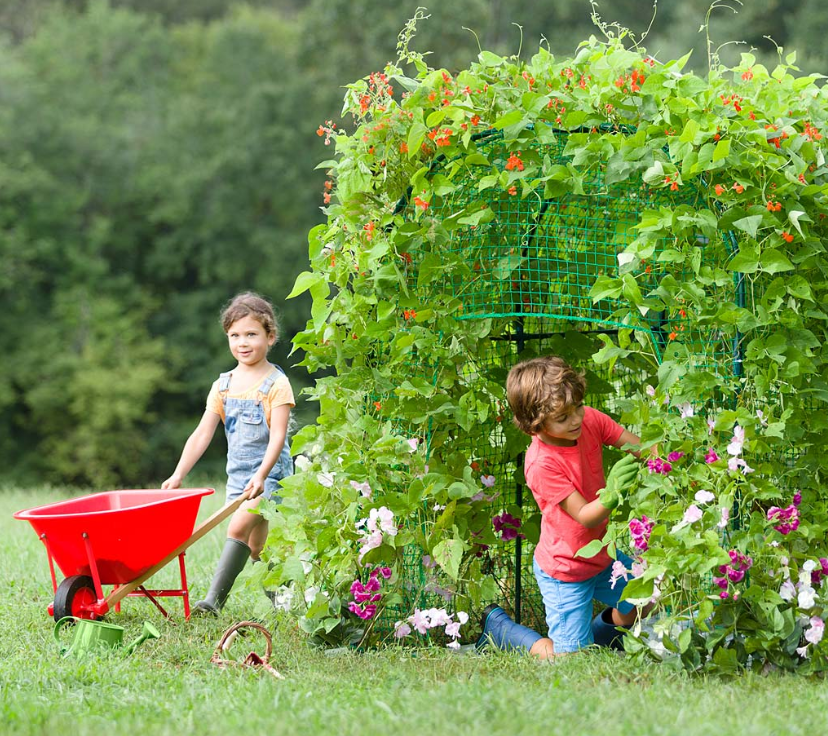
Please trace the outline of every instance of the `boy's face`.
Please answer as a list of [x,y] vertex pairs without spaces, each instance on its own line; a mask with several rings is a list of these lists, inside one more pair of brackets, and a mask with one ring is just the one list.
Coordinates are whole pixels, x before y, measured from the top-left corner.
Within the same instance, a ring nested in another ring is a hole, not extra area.
[[563,407],[548,417],[541,430],[537,433],[539,438],[547,444],[558,446],[571,446],[575,444],[581,433],[581,427],[584,416],[584,407],[583,403]]

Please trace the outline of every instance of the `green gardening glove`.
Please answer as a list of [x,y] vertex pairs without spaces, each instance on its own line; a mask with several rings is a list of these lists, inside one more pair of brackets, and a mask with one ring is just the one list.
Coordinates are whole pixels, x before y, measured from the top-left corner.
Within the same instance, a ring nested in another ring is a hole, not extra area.
[[600,503],[606,508],[611,510],[616,508],[622,500],[622,496],[625,490],[632,482],[638,474],[638,464],[635,457],[630,454],[626,454],[611,468],[607,477],[605,488],[600,491],[599,496]]

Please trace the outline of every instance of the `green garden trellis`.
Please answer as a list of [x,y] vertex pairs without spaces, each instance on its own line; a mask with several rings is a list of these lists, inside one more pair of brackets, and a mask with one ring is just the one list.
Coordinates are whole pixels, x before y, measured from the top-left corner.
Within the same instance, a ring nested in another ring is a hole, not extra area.
[[[444,220],[472,207],[491,210],[492,218],[452,228],[445,255],[460,260],[465,266],[423,288],[423,299],[438,291],[453,296],[463,304],[459,320],[494,320],[501,328],[481,347],[479,363],[466,367],[469,374],[484,373],[503,385],[510,366],[527,357],[551,352],[589,355],[595,351],[598,337],[630,328],[645,337],[657,362],[684,351],[692,364],[722,376],[740,374],[739,340],[699,326],[680,309],[671,314],[649,310],[633,323],[623,315],[621,294],[593,300],[590,292],[600,277],[618,274],[622,262],[619,258],[646,224],[645,212],[673,209],[678,217],[706,201],[704,189],[687,186],[675,192],[665,187],[653,188],[638,180],[607,181],[606,162],[579,167],[567,147],[573,135],[580,139],[600,133],[594,130],[555,131],[554,142],[536,145],[532,153],[546,160],[544,168],[553,174],[535,188],[507,190],[473,175],[473,168],[443,197],[435,196],[431,204],[432,218]],[[494,416],[457,442],[485,472],[497,476],[499,489],[507,488],[492,507],[513,506],[520,509],[525,529],[537,524],[535,503],[522,482],[521,462],[506,450],[502,416]],[[532,543],[519,538],[490,554],[484,569],[498,580],[499,602],[507,604],[517,620],[542,629],[543,607],[534,586],[523,586],[523,580],[532,579],[531,562]],[[640,385],[641,377],[625,369],[614,371],[588,369],[591,405],[614,414],[618,411],[617,397]],[[671,269],[669,238],[663,238],[649,262],[630,263],[630,268],[642,290],[655,291]],[[498,130],[476,135],[477,151],[501,171],[509,166],[510,154]],[[699,263],[722,263],[738,246],[731,234],[719,243],[696,236]],[[744,284],[739,274],[719,290],[721,300],[744,306]],[[423,590],[421,560],[406,555],[404,574],[413,580],[409,588]],[[397,209],[413,219],[416,207],[406,200]],[[435,179],[448,161],[437,159],[428,174]],[[623,136],[635,131],[624,129],[600,130]],[[563,178],[577,182],[575,188],[561,184]]]

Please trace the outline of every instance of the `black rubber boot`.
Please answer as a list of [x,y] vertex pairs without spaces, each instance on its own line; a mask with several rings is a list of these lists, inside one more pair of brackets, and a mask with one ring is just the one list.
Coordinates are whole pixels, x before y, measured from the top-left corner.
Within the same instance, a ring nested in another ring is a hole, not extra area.
[[611,617],[612,608],[606,608],[592,620],[592,631],[595,645],[606,646],[616,650],[622,651],[624,650],[622,639],[627,629],[613,623]]
[[193,607],[193,613],[199,614],[208,613],[217,615],[223,606],[230,592],[237,577],[244,567],[250,555],[250,548],[246,543],[229,537],[226,541],[211,582],[210,588],[205,598],[195,603]]
[[533,630],[514,622],[501,607],[491,604],[484,610],[482,618],[483,631],[476,644],[476,648],[480,649],[489,644],[506,651],[513,650],[523,650],[528,653],[534,644],[543,637]]

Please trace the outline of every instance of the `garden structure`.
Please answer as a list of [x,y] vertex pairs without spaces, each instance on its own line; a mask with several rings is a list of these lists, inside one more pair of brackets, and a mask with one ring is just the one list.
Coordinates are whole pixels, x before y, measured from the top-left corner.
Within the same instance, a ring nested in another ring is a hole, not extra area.
[[[328,220],[309,235],[310,270],[299,275],[292,295],[308,291],[314,300],[308,327],[293,340],[308,369],[328,369],[309,395],[320,403],[320,421],[297,434],[292,447],[307,456],[285,486],[281,513],[272,515],[270,582],[305,591],[293,608],[303,629],[327,643],[433,635],[439,624],[453,641],[466,616],[497,600],[528,625],[544,628],[530,565],[539,526],[534,502],[523,484],[520,459],[528,440],[512,425],[505,399],[505,376],[518,359],[559,352],[587,374],[589,403],[615,416],[655,451],[611,517],[604,544],[630,549],[637,564],[612,574],[628,578],[627,598],[660,605],[664,646],[689,669],[730,669],[769,662],[789,668],[823,666],[821,581],[827,571],[824,434],[820,403],[827,399],[824,239],[828,178],[822,141],[827,95],[814,77],[798,77],[791,57],[770,72],[747,53],[734,71],[713,62],[707,78],[681,71],[686,59],[660,63],[615,36],[583,43],[575,57],[559,60],[543,48],[528,62],[481,52],[478,62],[457,74],[429,68],[401,35],[399,64],[413,64],[414,78],[393,65],[348,87],[345,106],[355,125],[349,135],[327,120],[317,132],[336,152],[319,166],[328,172],[322,197]],[[648,653],[640,637],[627,639],[629,653]]]
[[[458,320],[493,320],[498,326],[482,342],[477,359],[464,370],[471,383],[479,373],[502,385],[515,362],[537,355],[560,354],[588,373],[589,405],[619,417],[618,398],[642,389],[648,373],[631,367],[596,366],[590,359],[601,344],[600,336],[617,336],[619,329],[635,329],[657,363],[676,351],[689,353],[694,364],[724,376],[740,371],[739,340],[724,338],[711,328],[693,325],[678,308],[673,315],[647,310],[631,325],[621,294],[592,298],[598,278],[616,275],[646,213],[665,208],[691,211],[711,207],[703,188],[687,187],[678,192],[665,188],[652,188],[641,180],[607,181],[605,162],[581,168],[573,164],[571,138],[586,141],[599,135],[629,136],[636,132],[625,125],[601,129],[552,130],[555,139],[516,156],[503,143],[501,130],[488,130],[476,136],[476,151],[501,173],[522,166],[531,158],[542,160],[554,171],[578,174],[580,185],[577,192],[540,181],[535,189],[519,198],[496,186],[480,191],[481,171],[472,167],[449,194],[431,203],[431,215],[438,221],[474,206],[491,211],[491,220],[454,229],[445,246],[445,255],[459,258],[467,266],[431,284],[420,297],[425,301],[443,291],[459,299]],[[500,496],[493,501],[493,513],[505,505],[519,509],[522,532],[490,553],[485,571],[499,581],[497,602],[511,611],[517,620],[544,631],[544,612],[532,571],[532,550],[539,526],[537,507],[522,479],[522,453],[516,455],[503,430],[503,414],[492,413],[455,441],[486,473],[499,479]],[[637,289],[655,291],[664,275],[683,276],[658,258],[671,248],[671,237],[662,237],[653,248],[652,265],[640,261],[627,271],[637,276]],[[712,244],[702,234],[697,235],[700,264],[726,260],[737,242],[731,232]],[[721,301],[743,302],[743,283],[738,275],[721,288]],[[421,574],[419,555],[412,554],[406,574],[416,578]],[[403,200],[399,207],[411,217],[416,213],[416,205]],[[438,157],[430,173],[439,177],[446,163]]]

